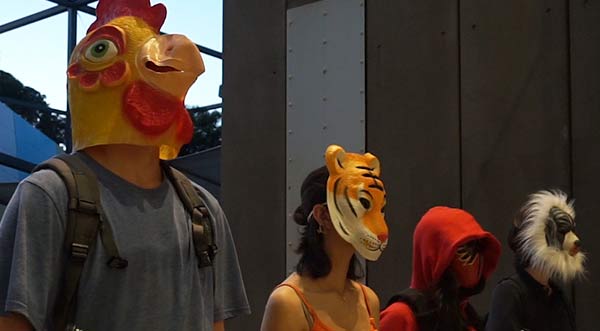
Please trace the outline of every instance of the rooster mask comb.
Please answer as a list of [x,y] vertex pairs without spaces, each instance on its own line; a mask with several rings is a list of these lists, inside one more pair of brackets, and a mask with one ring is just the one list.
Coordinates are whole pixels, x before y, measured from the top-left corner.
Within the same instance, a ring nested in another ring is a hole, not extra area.
[[545,276],[564,282],[568,282],[584,272],[585,255],[580,250],[580,241],[575,232],[575,214],[572,203],[568,201],[565,193],[557,191],[540,191],[534,194],[530,195],[529,199],[522,208],[520,214],[515,220],[516,242],[513,248],[523,261],[527,261],[527,265],[539,271]]
[[97,7],[97,20],[90,26],[88,33],[73,51],[67,72],[69,89],[69,102],[72,116],[73,150],[80,150],[90,146],[110,144],[127,144],[159,147],[162,160],[176,157],[182,145],[190,141],[193,133],[193,124],[184,105],[185,95],[198,76],[204,72],[204,65],[196,45],[183,35],[160,35],[159,31],[166,17],[166,8],[161,3],[151,6],[149,0],[100,0]]

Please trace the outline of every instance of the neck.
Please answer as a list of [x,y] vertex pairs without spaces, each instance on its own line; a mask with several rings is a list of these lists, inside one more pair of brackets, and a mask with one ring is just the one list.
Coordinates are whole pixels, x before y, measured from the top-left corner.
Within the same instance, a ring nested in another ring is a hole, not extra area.
[[525,269],[531,276],[533,278],[539,283],[544,286],[549,286],[549,276],[545,275],[539,271],[530,267],[529,267]]
[[332,228],[325,239],[324,248],[331,261],[331,269],[329,274],[324,277],[314,280],[322,290],[333,290],[339,293],[343,293],[345,291],[347,284],[347,275],[351,259],[354,254],[354,249],[350,244],[345,242]]
[[144,146],[121,144],[111,144],[88,147],[84,150],[88,155],[101,165],[125,180],[141,188],[150,189],[160,186],[162,179],[162,171],[160,165],[159,151],[158,147],[152,146]]

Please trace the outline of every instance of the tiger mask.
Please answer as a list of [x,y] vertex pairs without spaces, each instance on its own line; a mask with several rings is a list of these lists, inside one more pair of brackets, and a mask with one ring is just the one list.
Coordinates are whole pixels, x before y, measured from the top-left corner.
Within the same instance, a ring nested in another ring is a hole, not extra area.
[[337,233],[346,241],[350,243],[363,258],[373,261],[378,259],[380,255],[387,245],[388,237],[388,230],[384,216],[384,209],[386,202],[386,194],[383,182],[380,178],[380,162],[374,155],[367,153],[363,155],[352,153],[346,153],[342,146],[332,145],[327,148],[325,155],[326,163],[329,173],[327,184],[327,205],[331,220]]

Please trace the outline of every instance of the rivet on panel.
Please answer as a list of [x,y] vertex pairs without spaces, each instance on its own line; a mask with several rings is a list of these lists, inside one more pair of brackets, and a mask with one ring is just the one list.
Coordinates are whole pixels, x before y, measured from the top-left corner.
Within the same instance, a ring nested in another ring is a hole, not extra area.
[[364,60],[362,59],[359,60],[360,64],[364,64]]
[[325,130],[327,130],[327,125],[323,125],[322,129]]
[[289,75],[288,78],[288,80],[292,80],[293,76],[291,75]]
[[327,68],[323,68],[322,73],[325,74],[327,73]]
[[323,96],[322,99],[323,102],[326,102],[327,101],[327,97]]
[[327,10],[326,12],[325,10],[323,13],[323,16],[327,16],[328,14]]
[[322,39],[322,44],[325,45],[329,42],[325,39],[323,41]]

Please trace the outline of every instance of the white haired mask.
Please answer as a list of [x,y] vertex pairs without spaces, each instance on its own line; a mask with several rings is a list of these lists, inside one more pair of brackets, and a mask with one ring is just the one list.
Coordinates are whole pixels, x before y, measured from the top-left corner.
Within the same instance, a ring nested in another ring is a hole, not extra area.
[[530,267],[537,270],[547,277],[564,282],[569,282],[584,272],[585,254],[580,251],[580,241],[575,232],[575,214],[572,201],[568,201],[565,192],[557,191],[540,191],[531,195],[524,207],[521,221],[516,239],[518,244],[518,253],[528,262]]
[[384,217],[384,209],[386,202],[386,194],[383,182],[380,178],[380,164],[377,158],[369,153],[364,154],[346,153],[342,147],[335,145],[330,145],[326,151],[325,157],[329,175],[327,186],[327,205],[331,220],[337,233],[346,241],[350,243],[361,256],[370,261],[377,260],[387,244],[388,238],[388,229]]

